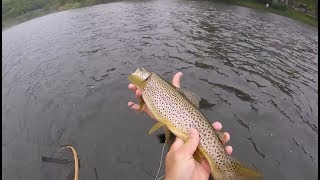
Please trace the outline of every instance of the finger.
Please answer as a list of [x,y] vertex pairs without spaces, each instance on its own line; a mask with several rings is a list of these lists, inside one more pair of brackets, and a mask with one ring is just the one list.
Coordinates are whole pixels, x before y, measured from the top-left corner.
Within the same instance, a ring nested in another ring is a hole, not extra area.
[[200,175],[197,179],[206,179],[208,180],[211,172],[209,165],[206,160],[204,162],[203,160],[200,164],[196,164],[195,169],[196,167],[195,171],[199,172],[199,176]]
[[214,122],[212,125],[214,129],[220,131],[222,128],[222,124],[219,122]]
[[211,173],[211,171],[210,166],[208,162],[204,157],[203,159],[200,163],[201,167],[209,173]]
[[226,146],[225,149],[228,155],[230,155],[233,151],[233,150],[232,146]]
[[184,143],[185,142],[181,139],[177,137],[176,137],[175,141],[171,146],[170,151],[175,151],[182,147]]
[[129,83],[128,88],[134,92],[138,89],[137,88],[134,84],[130,84]]
[[199,142],[200,139],[199,134],[197,130],[193,128],[190,128],[188,132],[188,138],[184,145],[181,148],[182,153],[186,154],[184,155],[192,156],[196,150],[198,146]]
[[223,144],[227,143],[230,139],[230,134],[228,132],[224,132],[224,139],[222,141]]
[[[214,129],[220,131],[222,128],[222,124],[219,122],[214,122],[212,125]],[[223,144],[229,141],[230,139],[230,134],[227,132],[222,133],[224,134],[224,138],[222,139],[221,139],[223,143]]]
[[183,73],[181,72],[176,73],[173,77],[172,81],[172,85],[174,85],[176,87],[180,88],[181,75],[182,77]]
[[142,94],[141,90],[139,90],[134,84],[130,84],[129,83],[128,88],[134,92],[136,96],[137,99],[142,100]]
[[128,102],[128,106],[132,109],[135,110],[139,110],[140,106],[139,105],[132,102]]
[[141,90],[137,89],[135,92],[136,96],[137,99],[142,100],[142,94]]

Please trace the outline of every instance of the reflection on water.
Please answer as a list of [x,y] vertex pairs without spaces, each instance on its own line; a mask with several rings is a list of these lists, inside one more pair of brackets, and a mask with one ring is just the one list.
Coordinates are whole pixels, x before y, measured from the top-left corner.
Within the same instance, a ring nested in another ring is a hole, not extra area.
[[284,17],[240,7],[224,5],[212,2],[172,1],[120,2],[62,12],[35,19],[7,30],[3,32],[2,69],[3,90],[2,95],[2,130],[3,179],[58,179],[54,174],[60,174],[63,179],[72,173],[72,167],[57,163],[43,163],[41,157],[72,159],[72,154],[60,154],[56,152],[62,144],[73,144],[77,149],[81,160],[80,177],[84,179],[153,179],[156,173],[161,148],[154,136],[147,136],[147,130],[155,123],[146,116],[132,112],[126,106],[128,100],[135,98],[126,88],[128,83],[126,76],[139,66],[147,68],[170,80],[175,72],[180,71],[184,73],[182,86],[199,94],[202,98],[200,108],[210,121],[221,121],[225,130],[231,133],[231,144],[234,148],[234,156],[240,160],[261,170],[267,179],[317,179],[318,156],[317,152],[318,128],[317,122],[318,114],[318,34],[316,29]]

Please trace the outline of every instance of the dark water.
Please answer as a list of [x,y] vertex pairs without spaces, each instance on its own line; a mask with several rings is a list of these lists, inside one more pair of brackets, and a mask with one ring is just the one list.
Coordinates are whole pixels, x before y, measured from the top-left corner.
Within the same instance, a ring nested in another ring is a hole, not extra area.
[[207,101],[207,106],[201,110],[212,122],[219,119],[223,124],[224,130],[231,133],[231,144],[234,148],[233,156],[249,165],[257,168],[265,175],[266,179],[318,179],[318,173],[318,89],[318,34],[317,29],[287,18],[246,8],[210,2],[174,1],[152,1],[150,2],[120,2],[61,12],[32,20],[2,32],[3,39],[2,62],[2,161],[3,179],[11,180],[20,179],[72,179],[73,164],[42,162],[42,156],[57,158],[72,159],[72,154],[67,150],[56,152],[62,144],[72,144],[78,150],[80,161],[80,179],[153,179],[157,171],[162,145],[158,144],[154,135],[149,136],[147,132],[154,122],[145,115],[132,112],[127,106],[127,102],[134,100],[134,96],[127,88],[127,74],[133,72],[136,67],[143,66],[158,73],[169,80],[178,70],[184,73],[182,86],[196,92]]

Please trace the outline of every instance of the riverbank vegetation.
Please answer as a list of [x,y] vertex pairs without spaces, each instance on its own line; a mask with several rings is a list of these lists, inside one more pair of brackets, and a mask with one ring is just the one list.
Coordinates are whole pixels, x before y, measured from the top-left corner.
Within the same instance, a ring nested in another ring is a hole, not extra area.
[[[76,8],[111,2],[116,0],[2,0],[2,29],[24,22],[31,19],[55,12]],[[318,0],[222,0],[225,2],[241,6],[258,9],[271,12],[305,22],[305,23],[313,25],[318,27],[318,18],[317,20],[318,12]],[[270,4],[268,8],[266,8],[266,3]]]
[[[225,3],[226,2],[237,5],[261,10],[266,11],[277,14],[297,20],[301,21],[308,24],[315,26],[318,26],[318,0],[225,0]],[[269,7],[267,8],[266,6],[268,3]]]
[[27,21],[31,19],[55,12],[82,7],[90,6],[114,1],[116,0],[2,0],[2,29]]

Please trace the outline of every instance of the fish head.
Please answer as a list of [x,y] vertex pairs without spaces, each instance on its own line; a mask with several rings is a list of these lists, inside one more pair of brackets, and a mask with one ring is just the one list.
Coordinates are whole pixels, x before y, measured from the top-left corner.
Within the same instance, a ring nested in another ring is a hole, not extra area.
[[140,89],[142,90],[145,87],[147,79],[150,77],[151,73],[151,72],[143,68],[137,68],[134,73],[133,73],[128,76],[128,80],[135,85]]

